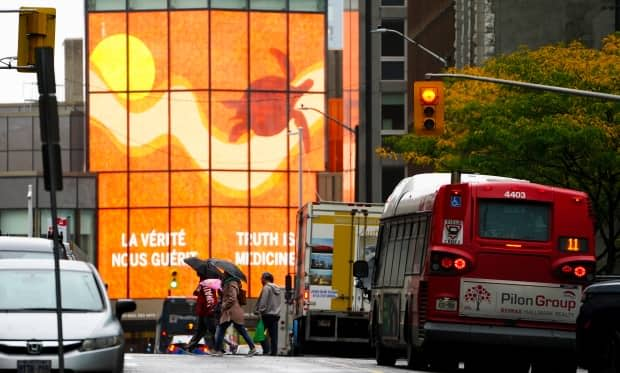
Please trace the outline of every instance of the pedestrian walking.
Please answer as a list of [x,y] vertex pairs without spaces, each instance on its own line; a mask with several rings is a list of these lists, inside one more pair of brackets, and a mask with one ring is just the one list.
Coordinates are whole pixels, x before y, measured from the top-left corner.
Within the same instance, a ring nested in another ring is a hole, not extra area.
[[254,313],[262,319],[268,338],[260,342],[263,349],[263,355],[267,355],[276,356],[278,351],[278,324],[280,317],[280,312],[282,300],[280,287],[274,284],[274,279],[272,274],[268,272],[264,272],[261,277],[261,282],[263,286],[258,298],[255,308]]
[[240,280],[236,277],[231,275],[227,272],[224,272],[224,276],[222,292],[221,314],[215,337],[215,351],[212,355],[219,356],[223,356],[222,346],[227,328],[232,325],[237,332],[245,339],[250,349],[247,356],[254,356],[257,352],[255,346],[244,325],[244,312],[240,305],[238,300],[240,285]]
[[205,276],[199,276],[199,282],[193,293],[197,298],[195,308],[195,312],[198,319],[198,326],[193,336],[186,346],[186,350],[190,352],[196,348],[202,338],[205,338],[205,343],[210,349],[214,347],[215,343],[214,338],[217,323],[216,314],[216,310],[218,303],[217,290],[213,289],[209,284],[209,279]]

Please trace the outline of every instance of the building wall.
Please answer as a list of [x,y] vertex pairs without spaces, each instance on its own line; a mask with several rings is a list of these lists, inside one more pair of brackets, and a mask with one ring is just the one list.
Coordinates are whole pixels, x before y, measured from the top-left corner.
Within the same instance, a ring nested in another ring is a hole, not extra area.
[[454,7],[456,12],[455,29],[456,33],[455,48],[456,52],[455,57],[456,66],[479,65],[491,56],[511,53],[523,45],[533,50],[545,45],[581,40],[587,47],[600,48],[602,38],[618,29],[616,14],[617,0],[527,0],[517,1],[481,0],[475,1],[457,0]]
[[[0,234],[11,235],[46,237],[51,220],[50,194],[44,187],[38,103],[0,104]],[[69,239],[78,249],[81,259],[96,263],[95,248],[96,235],[95,226],[96,190],[96,176],[84,173],[85,146],[84,129],[84,111],[83,102],[74,102],[70,104],[61,101],[58,105],[58,110],[63,179],[63,189],[56,192],[57,217],[69,217]],[[33,218],[32,225],[29,225],[28,214],[29,203],[32,209]],[[32,192],[30,199],[26,198],[30,185]]]

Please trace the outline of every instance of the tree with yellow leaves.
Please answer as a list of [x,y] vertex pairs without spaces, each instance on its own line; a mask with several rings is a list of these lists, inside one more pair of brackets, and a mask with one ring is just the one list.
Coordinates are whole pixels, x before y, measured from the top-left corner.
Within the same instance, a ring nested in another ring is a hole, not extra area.
[[[377,152],[381,157],[403,159],[413,165],[431,167],[437,170],[457,170],[514,177],[541,183],[586,191],[591,198],[596,216],[596,228],[606,247],[600,252],[599,259],[605,259],[599,270],[612,273],[615,268],[617,253],[616,243],[620,238],[620,102],[471,80],[446,79],[446,132],[440,137],[417,136],[413,134],[388,138]],[[602,50],[589,49],[579,42],[543,47],[537,50],[530,50],[524,47],[513,53],[489,60],[482,67],[470,67],[450,72],[620,95],[620,32],[604,38]]]

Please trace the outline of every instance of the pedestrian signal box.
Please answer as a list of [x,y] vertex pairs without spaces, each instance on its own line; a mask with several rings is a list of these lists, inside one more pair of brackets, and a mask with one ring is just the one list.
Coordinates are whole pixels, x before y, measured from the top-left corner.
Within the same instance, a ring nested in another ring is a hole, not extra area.
[[415,81],[413,90],[414,131],[416,135],[431,136],[440,136],[445,130],[444,120],[445,98],[444,93],[445,89],[443,81]]

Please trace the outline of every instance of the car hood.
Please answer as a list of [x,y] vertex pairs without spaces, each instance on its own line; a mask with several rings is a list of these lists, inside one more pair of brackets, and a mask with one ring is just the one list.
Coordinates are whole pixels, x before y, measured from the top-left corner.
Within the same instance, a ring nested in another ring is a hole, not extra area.
[[[41,340],[52,340],[57,339],[57,314],[52,312],[18,313],[6,313],[0,312],[0,339],[19,340],[28,340],[32,339]],[[63,340],[71,340],[119,335],[123,333],[119,322],[108,313],[104,312],[78,313],[67,312],[63,314],[62,322],[63,324]]]

